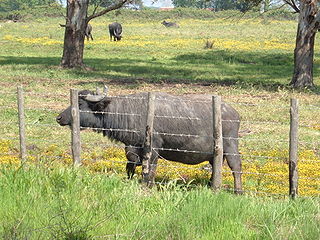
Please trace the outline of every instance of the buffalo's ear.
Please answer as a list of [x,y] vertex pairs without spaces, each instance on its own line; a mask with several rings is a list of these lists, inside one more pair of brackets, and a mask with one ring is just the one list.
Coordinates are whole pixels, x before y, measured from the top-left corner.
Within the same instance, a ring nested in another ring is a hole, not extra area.
[[106,107],[110,104],[111,100],[107,98],[105,98],[100,101],[94,104],[93,109],[93,111],[98,111],[102,112],[105,111]]

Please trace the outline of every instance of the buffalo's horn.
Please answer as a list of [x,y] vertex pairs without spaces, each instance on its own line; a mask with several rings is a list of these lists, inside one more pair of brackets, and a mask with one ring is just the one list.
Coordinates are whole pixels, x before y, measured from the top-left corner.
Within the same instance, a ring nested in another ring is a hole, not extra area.
[[98,102],[105,98],[105,95],[94,95],[88,94],[84,99],[90,102]]
[[107,96],[108,91],[108,87],[105,85],[104,84],[103,91],[102,93],[98,87],[96,87],[96,95],[102,95]]
[[101,93],[98,87],[96,87],[96,93],[97,95],[101,95]]
[[107,96],[108,90],[108,89],[107,85],[104,85],[104,88],[103,93],[106,97]]

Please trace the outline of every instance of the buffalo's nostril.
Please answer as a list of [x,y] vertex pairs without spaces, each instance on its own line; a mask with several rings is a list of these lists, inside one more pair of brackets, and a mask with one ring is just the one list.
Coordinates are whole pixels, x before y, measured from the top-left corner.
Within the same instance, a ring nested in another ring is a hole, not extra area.
[[56,120],[59,124],[62,117],[61,116],[57,116],[56,119]]

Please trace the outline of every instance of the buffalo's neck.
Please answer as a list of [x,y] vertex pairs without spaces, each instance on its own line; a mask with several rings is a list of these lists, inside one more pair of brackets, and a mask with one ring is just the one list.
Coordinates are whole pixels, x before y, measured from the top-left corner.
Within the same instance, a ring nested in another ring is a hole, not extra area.
[[95,131],[101,132],[102,131],[104,127],[103,122],[103,117],[100,115],[91,114],[85,113],[81,113],[80,121],[80,125],[82,129],[89,128]]
[[128,109],[128,103],[121,102],[117,104],[114,100],[113,105],[109,106],[108,110],[106,110],[107,114],[104,115],[103,124],[104,128],[103,133],[106,136],[110,138],[121,142],[127,145],[140,146],[142,141],[141,135],[142,137],[140,126],[141,128],[141,116],[131,113],[132,109]]

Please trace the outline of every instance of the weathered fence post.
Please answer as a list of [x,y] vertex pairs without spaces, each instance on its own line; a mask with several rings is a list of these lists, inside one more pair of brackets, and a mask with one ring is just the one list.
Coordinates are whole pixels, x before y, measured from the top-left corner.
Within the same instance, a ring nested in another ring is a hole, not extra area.
[[19,126],[19,130],[20,148],[20,154],[21,162],[22,166],[25,162],[26,160],[26,149],[25,130],[25,120],[24,105],[24,101],[23,90],[22,86],[18,86],[17,89],[18,97],[17,101],[18,105],[18,110]]
[[290,133],[289,154],[289,193],[290,197],[295,198],[298,193],[298,165],[297,167],[298,161],[298,123],[299,119],[298,110],[298,100],[296,99],[291,99],[290,112]]
[[213,151],[214,151],[213,155],[212,176],[211,180],[212,182],[212,187],[214,191],[218,190],[221,188],[222,184],[222,173],[223,153],[223,149],[222,128],[221,105],[221,97],[219,96],[214,96],[212,97],[212,101],[213,129],[213,141],[214,139],[213,147]]
[[81,165],[81,153],[80,132],[80,118],[79,111],[78,94],[78,90],[72,89],[71,88],[70,93],[71,109],[72,123],[71,127],[72,129],[72,133],[71,138],[72,136],[72,149],[73,163],[75,167],[77,167]]
[[147,106],[147,114],[146,121],[145,136],[143,148],[142,165],[142,173],[143,181],[147,186],[151,186],[153,183],[149,182],[151,181],[149,176],[150,174],[150,161],[152,154],[152,149],[153,129],[154,118],[155,106],[155,95],[152,91],[148,93]]

